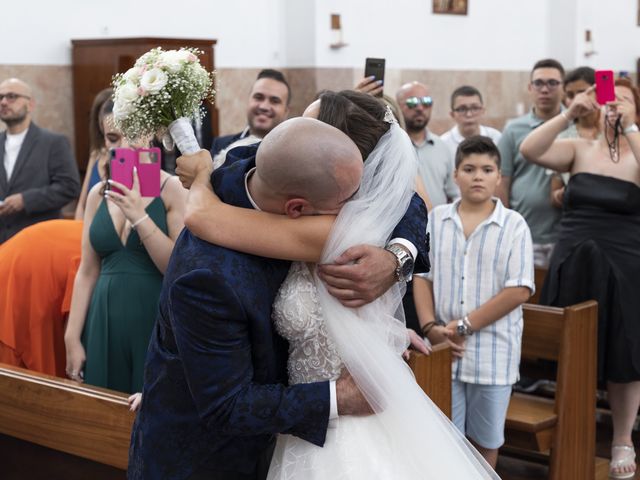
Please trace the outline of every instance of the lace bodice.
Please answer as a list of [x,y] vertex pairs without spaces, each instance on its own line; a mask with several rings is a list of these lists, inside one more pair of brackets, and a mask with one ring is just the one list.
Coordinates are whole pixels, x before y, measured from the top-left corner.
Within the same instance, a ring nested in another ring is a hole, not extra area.
[[290,384],[306,383],[336,379],[340,374],[342,364],[333,342],[329,337],[319,301],[317,291],[310,271],[306,264],[299,262],[292,264],[289,272],[278,293],[273,306],[273,321],[278,332],[289,341],[288,375]]

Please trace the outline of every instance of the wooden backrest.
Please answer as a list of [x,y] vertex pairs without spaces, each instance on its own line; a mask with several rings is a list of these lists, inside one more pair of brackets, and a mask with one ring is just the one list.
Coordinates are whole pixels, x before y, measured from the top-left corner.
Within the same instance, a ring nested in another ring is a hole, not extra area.
[[127,394],[78,384],[74,382],[6,365],[0,363],[0,433],[125,470],[128,460],[128,450],[134,414],[128,410]]
[[440,344],[433,347],[432,353],[428,356],[411,350],[409,364],[416,378],[416,381],[433,402],[439,407],[444,414],[451,418],[451,388],[452,360],[451,351],[448,345],[444,344]]
[[549,478],[555,479],[574,478],[592,478],[595,467],[595,423],[597,344],[597,301],[587,301],[564,309],[528,304],[524,305],[524,324],[522,354],[523,358],[538,358],[557,361],[556,389],[554,410],[558,418],[553,435]]
[[561,350],[562,336],[564,325],[565,309],[531,304],[525,304],[523,308],[524,326],[522,342],[522,358],[533,360],[541,359],[557,361]]

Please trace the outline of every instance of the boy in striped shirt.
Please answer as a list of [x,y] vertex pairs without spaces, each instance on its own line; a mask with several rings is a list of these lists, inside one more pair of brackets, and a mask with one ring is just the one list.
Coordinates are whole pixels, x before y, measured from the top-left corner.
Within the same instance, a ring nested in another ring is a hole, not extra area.
[[453,367],[452,392],[453,422],[474,444],[492,467],[496,466],[498,449],[504,442],[504,425],[512,386],[518,379],[523,322],[521,306],[535,290],[532,242],[529,228],[521,215],[507,208],[494,196],[501,179],[499,151],[491,139],[480,135],[462,141],[456,152],[454,177],[462,196],[452,204],[438,206],[429,213],[428,228],[431,240],[430,258],[432,267],[430,273],[414,277],[414,293],[416,308],[423,333],[432,343],[450,342],[456,360]]

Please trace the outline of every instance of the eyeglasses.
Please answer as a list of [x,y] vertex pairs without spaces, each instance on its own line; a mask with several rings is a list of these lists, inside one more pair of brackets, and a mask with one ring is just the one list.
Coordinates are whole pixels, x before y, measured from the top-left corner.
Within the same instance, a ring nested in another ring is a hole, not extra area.
[[453,113],[454,112],[461,115],[465,115],[469,113],[474,114],[480,113],[483,109],[483,107],[478,105],[474,105],[470,106],[460,106],[456,108],[453,109]]
[[0,102],[4,99],[6,98],[7,102],[11,103],[15,101],[19,98],[31,99],[30,98],[30,97],[26,95],[19,94],[10,92],[5,94],[0,94]]
[[433,105],[433,101],[432,97],[428,96],[419,97],[413,96],[415,97],[410,97],[405,100],[405,103],[408,108],[413,109],[419,105],[423,105],[425,107],[430,107]]
[[557,88],[562,82],[558,80],[554,79],[545,80],[541,79],[536,79],[531,82],[531,83],[536,90],[540,90],[546,86],[549,90],[553,90]]

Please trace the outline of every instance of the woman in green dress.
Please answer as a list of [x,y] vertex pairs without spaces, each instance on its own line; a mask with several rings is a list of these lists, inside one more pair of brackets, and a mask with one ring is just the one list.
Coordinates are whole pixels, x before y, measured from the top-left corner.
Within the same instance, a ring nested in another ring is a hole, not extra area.
[[[182,229],[186,194],[177,177],[161,172],[161,196],[156,198],[141,197],[136,173],[134,170],[134,186],[130,189],[116,182],[110,184],[124,193],[105,189],[104,181],[95,185],[88,194],[82,240],[82,258],[75,281],[70,313],[65,338],[67,361],[66,374],[74,380],[125,392],[139,391],[142,386],[144,363],[149,339],[155,319],[162,280],[175,240]],[[110,148],[125,146],[121,138],[117,142],[106,140]],[[111,124],[106,130],[112,131],[113,115],[107,115],[103,122]]]

